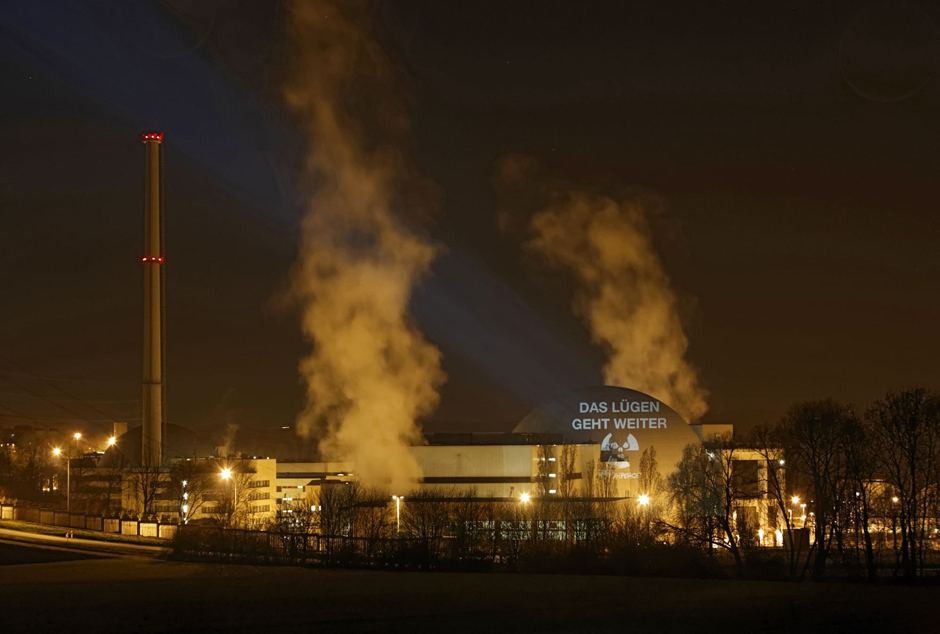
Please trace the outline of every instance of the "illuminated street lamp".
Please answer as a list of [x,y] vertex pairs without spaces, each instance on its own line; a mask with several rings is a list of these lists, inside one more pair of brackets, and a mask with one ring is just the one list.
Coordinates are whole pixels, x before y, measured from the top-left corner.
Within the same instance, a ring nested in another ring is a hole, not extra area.
[[76,441],[80,440],[82,436],[81,432],[75,432],[73,435],[73,436]]
[[108,438],[108,446],[114,446],[116,443],[117,438],[113,436]]
[[396,536],[400,537],[400,510],[401,502],[405,497],[394,495],[393,498],[396,503]]
[[792,496],[791,503],[794,505],[798,505],[800,504],[800,500],[799,496],[794,496],[793,498]]
[[220,476],[223,480],[227,481],[231,479],[233,488],[233,518],[237,508],[237,484],[235,480],[232,476],[233,474],[231,468],[225,468],[220,472]]
[[527,504],[528,503],[530,499],[530,495],[527,493],[521,493],[520,496],[520,500],[523,504]]
[[70,457],[68,453],[63,453],[61,449],[56,446],[53,450],[54,456],[58,457],[61,455],[65,455],[67,470],[67,511],[70,512]]
[[638,496],[637,500],[639,505],[642,506],[646,506],[650,503],[650,498],[647,494],[643,494]]

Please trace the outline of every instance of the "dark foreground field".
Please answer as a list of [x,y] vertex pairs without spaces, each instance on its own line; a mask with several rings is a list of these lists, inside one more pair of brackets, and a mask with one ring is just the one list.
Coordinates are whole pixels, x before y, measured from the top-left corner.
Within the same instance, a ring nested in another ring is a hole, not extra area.
[[723,632],[940,632],[940,588],[873,587],[839,584],[824,585],[612,577],[407,573],[373,572],[182,563],[143,558],[124,557],[0,566],[0,631],[69,632],[378,632],[607,632]]

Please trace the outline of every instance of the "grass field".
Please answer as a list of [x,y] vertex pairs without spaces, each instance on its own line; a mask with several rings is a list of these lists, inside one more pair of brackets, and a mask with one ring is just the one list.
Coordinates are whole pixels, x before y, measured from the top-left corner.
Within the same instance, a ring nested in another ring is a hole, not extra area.
[[558,632],[684,632],[940,632],[940,588],[721,581],[589,576],[371,572],[183,563],[141,558],[111,558],[39,564],[0,566],[1,631],[188,632]]
[[19,544],[4,543],[0,542],[0,566],[68,561],[73,561],[90,559],[96,557],[87,553],[71,552],[65,549],[52,549],[36,547],[30,547]]

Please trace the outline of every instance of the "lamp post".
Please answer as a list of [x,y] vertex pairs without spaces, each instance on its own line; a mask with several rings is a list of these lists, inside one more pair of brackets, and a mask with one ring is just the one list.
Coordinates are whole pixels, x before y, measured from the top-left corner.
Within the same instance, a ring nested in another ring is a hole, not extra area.
[[[67,498],[67,512],[70,512],[70,503],[71,499],[70,492],[70,470],[71,450],[64,453],[65,455],[67,470],[67,490],[66,494]],[[53,450],[53,454],[57,457],[63,454],[62,450],[56,446]],[[82,436],[81,432],[75,432],[72,437],[77,442]],[[70,439],[69,446],[71,448],[72,441]]]
[[394,495],[393,498],[396,503],[396,536],[400,538],[400,506],[401,502],[405,497]]
[[794,528],[793,524],[793,520],[792,507],[800,504],[800,496],[793,496],[791,499],[791,508],[787,509],[789,528],[792,529]]
[[[519,498],[522,507],[521,516],[524,519],[519,522],[521,531],[525,529],[525,523],[528,516],[527,509],[530,498],[530,494],[526,492],[521,492]],[[530,521],[529,532],[529,539],[533,539],[534,535],[533,531],[534,527]]]
[[232,480],[233,490],[233,519],[237,510],[237,484],[234,478],[232,478],[232,472],[230,468],[226,468],[221,471],[220,475],[222,479],[227,481],[230,479]]
[[650,498],[649,494],[640,494],[637,498],[638,506],[646,511],[642,514],[644,521],[644,528],[647,536],[649,536],[651,527],[651,519],[649,510]]
[[[71,454],[68,457],[69,468],[67,470],[68,492],[68,499],[67,509],[70,514],[70,474],[70,468]],[[77,450],[79,448],[77,444],[82,437],[82,432],[74,432],[73,436]],[[75,452],[80,454],[82,452]]]
[[[67,471],[67,511],[70,512],[70,460],[67,452],[65,455],[66,459]],[[64,454],[60,448],[57,447],[53,449],[53,454],[57,457]]]

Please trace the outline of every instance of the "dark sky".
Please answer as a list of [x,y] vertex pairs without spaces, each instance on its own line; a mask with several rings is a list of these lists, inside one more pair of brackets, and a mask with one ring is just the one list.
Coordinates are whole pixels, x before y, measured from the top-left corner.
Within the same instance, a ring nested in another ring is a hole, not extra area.
[[[411,160],[440,187],[445,202],[431,232],[448,249],[413,300],[414,313],[428,337],[442,348],[449,381],[428,430],[509,430],[534,404],[569,389],[600,382],[603,357],[570,309],[571,283],[525,257],[517,240],[500,235],[495,222],[494,165],[507,152],[531,153],[561,178],[612,191],[635,185],[664,197],[666,214],[657,223],[657,244],[686,312],[691,358],[711,394],[708,420],[746,426],[775,419],[795,400],[830,396],[863,406],[893,387],[940,384],[939,222],[940,91],[936,81],[940,11],[935,4],[795,3],[458,3],[427,1],[377,4],[378,37],[400,70],[413,112]],[[220,1],[144,3],[13,0],[0,14],[0,148],[0,426],[28,418],[59,426],[82,420],[136,420],[139,391],[143,153],[138,134],[152,128],[166,133],[169,417],[198,430],[228,423],[259,430],[291,425],[303,399],[295,367],[304,349],[295,315],[276,302],[296,252],[301,201],[296,179],[304,142],[279,99],[287,51],[284,8],[275,2]]]

